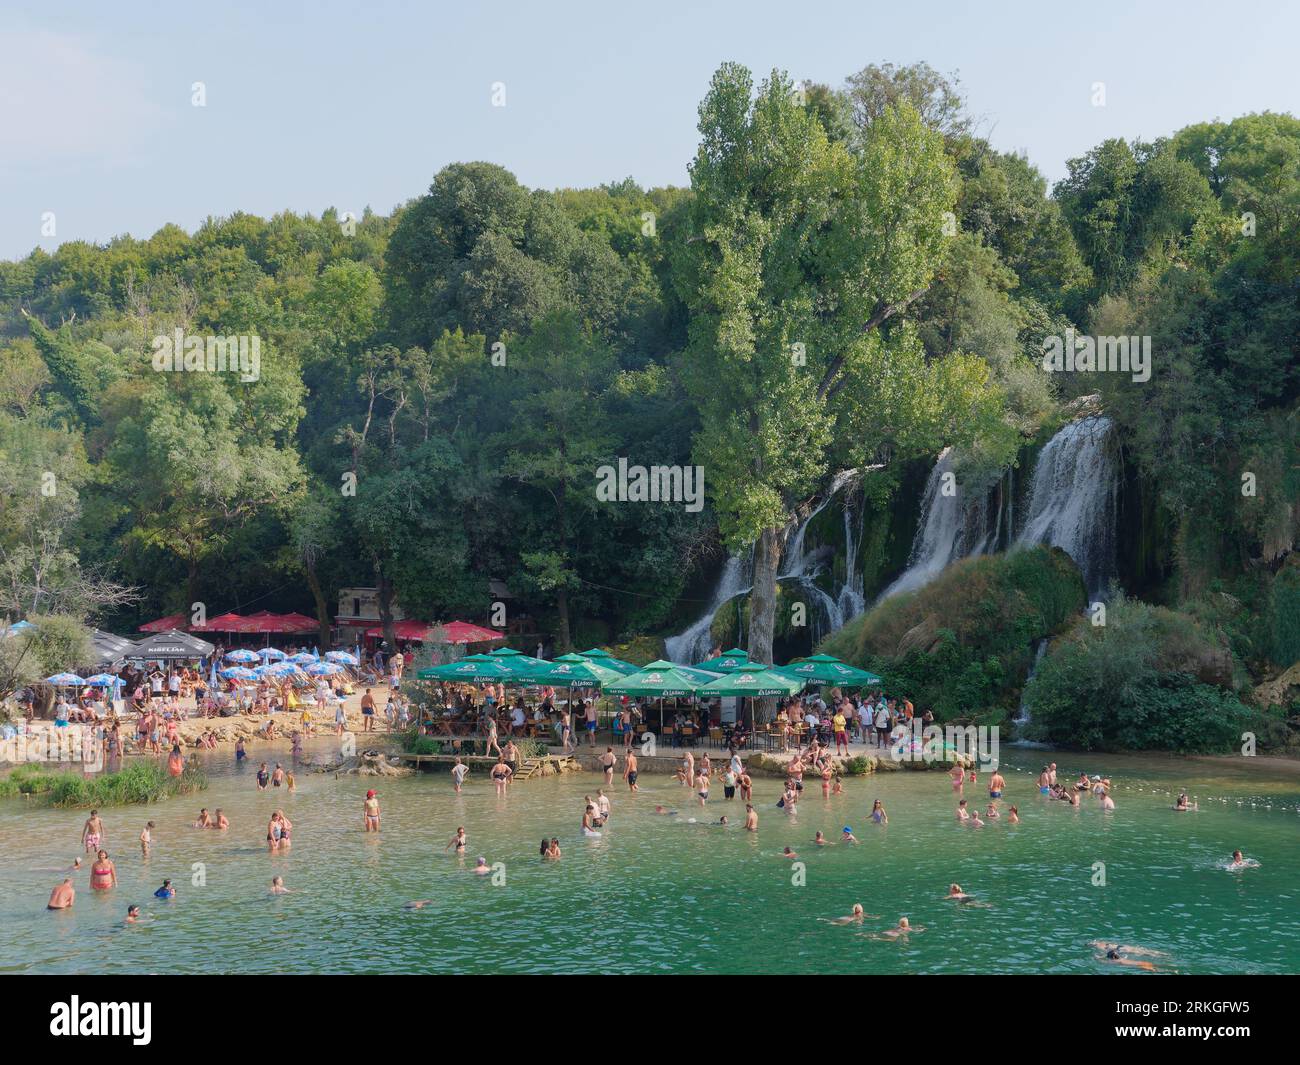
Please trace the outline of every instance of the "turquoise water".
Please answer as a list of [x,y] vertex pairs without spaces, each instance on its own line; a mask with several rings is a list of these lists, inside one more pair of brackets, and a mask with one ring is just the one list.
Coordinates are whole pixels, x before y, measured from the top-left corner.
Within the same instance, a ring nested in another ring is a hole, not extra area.
[[[716,797],[703,814],[675,780],[642,776],[643,794],[632,800],[616,779],[612,824],[599,840],[580,836],[581,799],[601,784],[594,774],[517,783],[501,801],[481,776],[457,798],[443,774],[393,780],[298,773],[298,793],[255,791],[252,769],[235,770],[232,754],[209,754],[210,789],[189,799],[105,811],[106,846],[118,867],[120,887],[105,894],[88,890],[88,872],[76,873],[77,906],[59,914],[44,910],[49,892],[77,852],[84,812],[37,808],[23,800],[0,800],[0,972],[606,972],[1125,972],[1094,960],[1087,941],[1101,937],[1167,951],[1177,972],[1277,973],[1300,970],[1296,875],[1300,853],[1300,778],[1176,760],[1052,755],[1065,782],[1084,768],[1113,776],[1118,810],[1106,814],[1091,800],[1078,810],[1039,798],[1032,782],[1044,752],[1010,752],[1007,801],[1018,804],[1023,822],[970,829],[956,823],[950,786],[942,773],[902,772],[845,781],[846,793],[825,803],[812,783],[795,818],[775,808],[780,781],[756,780],[760,832],[687,823],[685,818],[743,820],[743,806]],[[288,855],[267,855],[263,842],[269,812],[282,807],[294,823],[294,847]],[[367,837],[361,830],[361,801],[373,785],[384,803],[384,832]],[[226,810],[233,828],[224,834],[190,828],[199,805]],[[859,934],[885,929],[903,915],[925,929],[903,941],[876,941]],[[860,927],[828,924],[857,902],[879,917]],[[1180,786],[1201,798],[1200,813],[1176,814],[1168,806]],[[463,863],[442,848],[462,823],[469,833],[469,855]],[[812,846],[816,829],[835,839],[849,823],[862,845]],[[478,854],[503,866],[504,884],[468,872]],[[955,905],[941,897],[954,880],[988,907]],[[543,835],[561,838],[563,860],[543,863],[536,852]],[[1222,867],[1236,846],[1262,865],[1235,874]],[[156,821],[154,854],[142,861],[137,838],[146,819]],[[800,854],[807,883],[796,887],[791,864],[778,856],[787,844]],[[164,876],[178,883],[180,898],[164,903],[151,895]],[[878,796],[890,814],[888,827],[870,825],[866,812]],[[126,927],[120,919],[132,901],[146,910],[147,922]],[[282,874],[293,894],[270,897],[269,880]],[[652,814],[656,801],[682,812],[675,819]],[[1095,862],[1105,862],[1106,886],[1093,886]],[[401,904],[426,897],[435,904],[412,913]],[[192,885],[192,863],[202,863],[206,885]]]

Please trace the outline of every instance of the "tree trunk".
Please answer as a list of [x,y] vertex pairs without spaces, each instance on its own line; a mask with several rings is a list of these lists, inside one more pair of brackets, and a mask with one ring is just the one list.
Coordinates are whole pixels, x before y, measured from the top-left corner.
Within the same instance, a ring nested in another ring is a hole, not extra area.
[[394,654],[397,650],[397,642],[392,611],[392,604],[394,592],[391,582],[377,567],[377,595],[379,612],[385,640],[388,644],[388,654]]
[[[189,557],[187,564],[187,604],[183,612],[187,618],[193,617],[194,603],[198,602],[198,565],[196,557]],[[188,623],[183,622],[182,628]]]
[[313,595],[316,607],[316,613],[319,626],[320,646],[326,648],[332,646],[331,628],[327,606],[314,564],[308,563],[305,568],[308,584]]
[[[749,603],[750,621],[749,657],[752,661],[768,665],[772,664],[776,595],[776,580],[784,542],[784,529],[769,528],[762,531],[754,546],[753,580]],[[765,723],[775,717],[775,707],[772,699],[759,699],[754,702],[754,718],[757,723]]]

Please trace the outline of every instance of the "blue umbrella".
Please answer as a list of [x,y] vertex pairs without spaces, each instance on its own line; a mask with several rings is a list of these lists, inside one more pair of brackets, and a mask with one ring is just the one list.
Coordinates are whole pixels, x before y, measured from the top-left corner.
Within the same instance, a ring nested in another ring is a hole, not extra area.
[[256,679],[257,675],[254,671],[243,667],[235,666],[224,669],[220,671],[220,676],[226,679],[239,680]]
[[236,649],[225,654],[225,659],[234,662],[258,662],[259,658],[258,654],[252,651],[244,649]]
[[294,663],[286,661],[263,667],[264,672],[268,675],[278,676],[285,675],[291,675],[299,671],[299,666]]
[[299,652],[287,658],[287,661],[304,665],[317,662],[318,658],[310,653],[305,652]]
[[286,653],[276,648],[267,647],[262,649],[258,652],[263,659],[269,662],[280,662],[287,658]]
[[85,679],[84,683],[89,686],[102,687],[109,688],[121,683],[121,679],[116,675],[109,673],[99,673],[91,676]]
[[343,667],[333,662],[326,662],[324,663],[317,663],[306,667],[306,672],[311,675],[331,675],[343,672]]
[[46,678],[46,683],[50,684],[57,687],[78,686],[84,685],[86,681],[78,675],[67,672],[62,673],[58,673]]
[[29,621],[22,620],[7,628],[3,633],[4,637],[14,636],[35,627]]
[[343,651],[330,651],[324,656],[328,661],[351,666],[357,666],[359,662],[358,658],[349,652]]

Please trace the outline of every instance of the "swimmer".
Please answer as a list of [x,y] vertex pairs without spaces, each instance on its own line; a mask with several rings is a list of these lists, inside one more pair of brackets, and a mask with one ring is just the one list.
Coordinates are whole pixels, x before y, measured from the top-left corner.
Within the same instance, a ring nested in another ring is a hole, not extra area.
[[924,927],[911,925],[907,917],[901,917],[896,927],[870,936],[869,938],[885,940],[896,940],[900,938],[906,938],[911,932],[919,933],[924,931]]
[[363,804],[363,820],[365,832],[380,832],[380,823],[381,817],[380,804],[375,790],[369,789]]
[[971,815],[966,808],[968,801],[964,798],[959,801],[956,811],[956,818],[960,821],[964,822],[969,820]]
[[1013,805],[1009,807],[1007,819],[1009,823],[1015,824],[1020,822],[1020,820],[1017,807]]
[[455,834],[443,850],[451,849],[454,845],[455,850],[458,855],[463,855],[466,848],[467,839],[464,827],[458,827]]
[[798,856],[788,845],[783,849],[783,853],[777,856],[790,860],[797,860]]
[[256,782],[257,790],[261,791],[265,791],[269,783],[270,778],[270,774],[267,762],[262,762],[260,767],[256,775]]
[[404,904],[403,908],[412,911],[421,909],[426,906],[435,905],[434,900],[425,899],[423,900],[412,900]]
[[154,896],[161,899],[171,899],[176,897],[177,892],[170,879],[164,879],[161,887],[154,892]]
[[491,873],[491,869],[488,865],[485,856],[479,856],[476,860],[476,865],[472,872],[477,875],[486,875]]
[[213,824],[209,827],[219,830],[228,830],[230,823],[228,818],[223,812],[221,808],[217,808],[215,812]]
[[974,897],[964,892],[963,888],[957,883],[951,884],[948,892],[945,898],[950,900],[963,901]]
[[677,816],[678,811],[672,811],[661,805],[656,805],[653,812],[657,815],[673,816]]
[[850,843],[855,844],[859,843],[852,831],[850,826],[844,826],[841,833],[840,842],[843,843]]
[[1103,960],[1122,965],[1139,968],[1147,971],[1156,972],[1160,970],[1154,963],[1144,960],[1123,957],[1118,949],[1111,948],[1106,950],[1104,954],[1096,956],[1096,960]]
[[953,791],[960,794],[963,789],[965,773],[962,766],[959,764],[953,767],[950,776],[952,788]]
[[875,824],[882,825],[888,825],[888,817],[881,800],[876,799],[873,804],[871,815],[872,820]]
[[1114,801],[1108,793],[1103,790],[1098,795],[1101,808],[1107,811],[1112,811],[1116,808]]
[[637,783],[638,773],[638,762],[635,754],[630,748],[624,761],[625,765],[623,776],[629,787],[629,791],[634,794],[639,791]]
[[551,837],[543,853],[544,857],[551,860],[559,859],[563,856],[559,841],[557,837]]
[[126,923],[136,923],[140,916],[140,910],[138,905],[130,905],[127,911],[127,915],[125,919]]
[[1196,811],[1199,805],[1195,802],[1190,802],[1186,792],[1181,792],[1173,808],[1176,812]]
[[990,802],[987,806],[985,817],[991,820],[999,819],[1000,815],[994,802]]
[[282,876],[277,875],[271,880],[270,894],[277,895],[290,893],[290,889],[285,886]]
[[1260,863],[1257,860],[1245,858],[1242,851],[1238,849],[1233,851],[1231,862],[1225,867],[1229,870],[1239,870],[1245,868],[1258,868]]
[[1166,958],[1170,956],[1165,952],[1114,942],[1095,940],[1088,943],[1102,952],[1116,951],[1131,955],[1158,958]]
[[584,835],[591,837],[598,837],[602,834],[596,830],[595,826],[600,823],[595,814],[595,809],[593,805],[588,803],[584,811],[581,824],[581,828]]
[[214,822],[206,807],[202,808],[193,827],[204,829],[213,827]]
[[989,799],[994,800],[1001,798],[1006,785],[1003,777],[998,771],[994,771],[989,782]]
[[837,918],[831,919],[828,922],[836,925],[859,924],[868,918],[874,918],[877,916],[866,914],[861,904],[854,904],[851,914]]
[[756,811],[752,804],[746,804],[746,816],[745,827],[746,831],[754,832],[758,832],[758,819]]
[[75,890],[71,877],[67,877],[53,889],[47,904],[47,910],[58,910],[71,908],[75,900]]
[[981,819],[977,810],[971,812],[966,823],[968,827],[985,827],[985,822]]
[[728,818],[726,815],[722,815],[717,823],[720,826],[724,827],[729,826],[730,823]]
[[819,829],[815,834],[813,843],[818,846],[825,846],[827,842],[822,832]]

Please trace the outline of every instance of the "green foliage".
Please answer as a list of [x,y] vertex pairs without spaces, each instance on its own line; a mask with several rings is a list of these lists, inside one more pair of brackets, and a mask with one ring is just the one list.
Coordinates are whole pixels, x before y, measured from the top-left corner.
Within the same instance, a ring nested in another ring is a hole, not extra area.
[[1062,551],[1037,547],[1005,554],[965,559],[951,566],[927,586],[889,598],[824,641],[820,650],[881,675],[888,694],[908,697],[920,712],[930,708],[940,722],[999,708],[999,718],[1016,705],[1016,698],[1031,663],[1033,643],[1062,630],[1083,608],[1086,598],[1078,569]]
[[1030,735],[1055,743],[1087,749],[1162,749],[1183,752],[1224,752],[1240,744],[1242,731],[1260,731],[1260,715],[1246,708],[1225,685],[1231,683],[1232,671],[1223,667],[1226,651],[1215,636],[1202,631],[1192,617],[1121,597],[1108,605],[1105,625],[1095,626],[1085,618],[1053,645],[1024,692],[1025,705],[1031,716]]
[[1271,629],[1272,647],[1272,659],[1279,667],[1286,668],[1300,661],[1300,565],[1291,564],[1284,567],[1278,572],[1273,581],[1270,595],[1268,616]]
[[134,762],[119,771],[88,775],[67,771],[50,771],[32,766],[20,766],[0,779],[0,798],[21,795],[39,796],[51,806],[85,808],[150,803],[203,790],[208,786],[206,776],[193,760],[189,760],[181,777],[171,777],[159,763],[152,761]]

